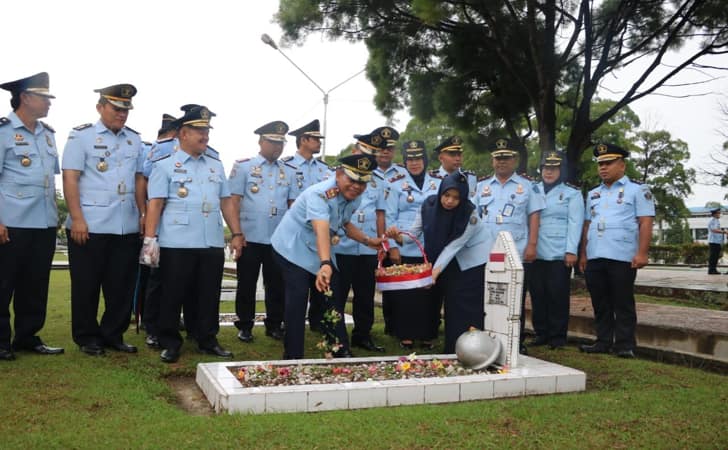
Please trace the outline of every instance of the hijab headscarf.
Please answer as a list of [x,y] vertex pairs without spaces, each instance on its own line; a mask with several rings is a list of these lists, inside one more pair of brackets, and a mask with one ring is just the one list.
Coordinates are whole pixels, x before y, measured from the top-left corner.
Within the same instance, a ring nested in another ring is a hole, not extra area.
[[[442,180],[437,195],[427,197],[423,203],[421,210],[425,247],[425,251],[429,260],[434,262],[447,244],[461,236],[464,232],[474,207],[468,196],[469,190],[467,179],[461,172],[457,171],[447,176]],[[449,211],[442,207],[441,198],[450,188],[458,191],[460,195],[460,204],[455,208]]]
[[428,161],[427,158],[424,141],[408,141],[403,144],[403,149],[402,153],[403,157],[403,161],[406,169],[408,159],[415,159],[419,158],[423,159],[423,170],[419,175],[415,175],[407,169],[408,172],[417,186],[421,190],[423,186],[427,170]]

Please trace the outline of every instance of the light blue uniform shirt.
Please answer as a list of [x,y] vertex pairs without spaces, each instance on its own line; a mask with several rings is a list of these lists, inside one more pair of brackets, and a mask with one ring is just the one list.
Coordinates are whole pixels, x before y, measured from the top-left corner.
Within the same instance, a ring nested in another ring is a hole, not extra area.
[[489,253],[500,231],[509,231],[522,259],[528,242],[529,228],[529,216],[533,213],[543,210],[545,206],[545,199],[542,190],[528,179],[514,173],[505,183],[501,184],[495,176],[482,180],[477,186],[476,204],[480,216],[486,224],[488,244],[487,248]]
[[[179,142],[177,138],[165,138],[167,139],[157,140],[151,147],[151,149],[145,149],[145,153],[142,155],[143,159],[142,166],[142,173],[144,177],[149,178],[152,168],[154,162],[159,159],[178,150],[179,148]],[[211,156],[215,159],[219,160],[219,153],[215,150],[208,146],[204,153]]]
[[[549,190],[545,197],[546,207],[540,213],[540,223],[537,248],[537,259],[550,261],[563,260],[567,252],[578,256],[578,248],[583,226],[584,208],[584,203],[581,191],[564,183],[560,183]],[[543,182],[539,182],[538,186],[541,192],[545,192]]]
[[[486,263],[489,257],[490,248],[485,229],[486,225],[478,215],[476,209],[472,213],[468,223],[462,235],[447,244],[433,264],[433,268],[439,268],[442,272],[455,257],[461,269],[463,271]],[[409,230],[410,233],[414,235],[419,239],[423,236],[423,226],[421,213],[418,211],[414,222]],[[402,242],[406,242],[410,239],[405,235]]]
[[284,164],[293,171],[294,175],[293,187],[295,190],[295,198],[301,193],[309,187],[333,176],[334,172],[327,164],[316,158],[306,159],[297,151],[295,155],[286,157],[282,159]]
[[[34,133],[27,129],[15,113],[11,112],[8,117],[0,119],[0,223],[7,227],[28,228],[49,228],[58,226],[55,184],[55,174],[60,173],[58,159],[58,154],[53,129],[42,122],[37,122]],[[23,160],[29,162],[23,166]]]
[[154,162],[148,185],[148,199],[161,198],[166,200],[160,219],[158,233],[159,247],[172,248],[224,248],[224,235],[220,204],[220,199],[231,196],[222,163],[218,160],[204,154],[196,158],[181,150]]
[[[308,188],[296,199],[271,237],[272,246],[279,254],[292,263],[315,275],[320,267],[316,238],[311,222],[313,220],[321,220],[328,221],[330,236],[344,234],[344,225],[350,221],[352,214],[358,207],[362,196],[348,202],[337,190],[335,176]],[[331,259],[336,265],[335,251],[337,246],[331,245]]]
[[[409,173],[405,171],[389,179],[391,189],[390,196],[393,200],[394,208],[392,225],[396,225],[399,230],[409,230],[420,211],[421,206],[425,199],[432,195],[437,195],[441,179],[432,177],[429,173],[425,174],[423,185],[421,190],[415,183]],[[418,247],[413,241],[405,240],[402,245],[398,245],[401,256],[414,257],[421,257],[422,253]],[[424,247],[424,239],[420,236],[419,241]]]
[[[475,196],[477,189],[477,176],[473,172],[466,170],[459,169],[466,177],[468,182],[469,190],[469,196],[472,202],[475,204]],[[434,173],[429,173],[434,176],[436,175],[441,179],[448,175],[448,171],[447,173],[441,165]]]
[[247,242],[263,244],[270,244],[270,238],[286,212],[288,208],[288,200],[295,199],[296,193],[292,186],[292,172],[279,160],[270,162],[260,155],[253,158],[236,161],[230,173],[229,184],[231,193],[241,196],[240,213],[240,226]]
[[[90,233],[101,233],[122,235],[139,232],[139,212],[134,198],[135,186],[135,174],[141,171],[139,154],[144,150],[139,134],[126,127],[115,134],[98,121],[95,125],[88,124],[74,128],[69,135],[63,152],[62,169],[80,171],[79,185],[81,209]],[[71,216],[69,215],[65,225],[70,230],[72,223]]]
[[[378,237],[376,222],[376,211],[380,211],[384,212],[386,217],[387,206],[385,194],[388,194],[388,187],[379,174],[372,173],[371,181],[367,183],[366,189],[358,198],[362,200],[359,205],[354,211],[350,219],[352,223],[363,231],[366,236],[373,237]],[[376,255],[377,251],[363,244],[346,237],[343,230],[339,230],[340,242],[333,250],[336,254],[353,255]]]
[[585,220],[590,222],[588,230],[586,251],[588,259],[605,258],[620,261],[631,262],[638,249],[639,243],[639,234],[638,217],[655,216],[655,208],[653,198],[648,186],[632,182],[628,177],[624,176],[608,187],[602,183],[589,191],[586,201]]
[[708,242],[714,244],[723,244],[724,240],[724,234],[720,233],[715,233],[711,230],[717,229],[721,229],[720,222],[718,218],[712,218],[708,225],[709,235]]

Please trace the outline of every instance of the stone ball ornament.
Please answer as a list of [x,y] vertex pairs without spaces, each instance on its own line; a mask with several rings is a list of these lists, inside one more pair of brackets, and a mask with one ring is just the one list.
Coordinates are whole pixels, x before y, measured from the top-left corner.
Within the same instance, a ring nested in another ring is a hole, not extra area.
[[457,358],[459,362],[469,369],[477,370],[484,369],[496,361],[502,349],[502,345],[500,340],[490,336],[487,332],[472,328],[459,336],[456,342],[455,347]]

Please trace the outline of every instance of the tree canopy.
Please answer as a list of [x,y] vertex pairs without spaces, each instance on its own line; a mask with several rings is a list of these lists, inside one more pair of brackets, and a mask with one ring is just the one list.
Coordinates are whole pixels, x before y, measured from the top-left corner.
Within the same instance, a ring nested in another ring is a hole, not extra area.
[[[541,152],[555,148],[557,133],[565,134],[564,144],[569,162],[569,179],[576,180],[582,155],[592,142],[593,134],[627,105],[661,88],[681,89],[669,83],[685,68],[715,69],[708,57],[728,52],[728,11],[723,0],[608,0],[596,2],[585,0],[535,0],[501,1],[489,0],[447,1],[425,0],[281,0],[276,19],[284,31],[284,43],[301,43],[310,33],[323,32],[329,37],[364,41],[369,49],[367,75],[376,88],[375,105],[387,116],[404,107],[425,123],[437,117],[446,117],[452,129],[469,130],[487,139],[506,134],[523,142],[536,136]],[[603,82],[629,66],[640,68],[609,108],[595,112],[593,106]],[[664,59],[668,52],[679,48],[691,38],[698,46],[675,65],[667,66]],[[559,117],[566,118],[566,125],[559,129]],[[522,156],[523,163],[528,155],[524,149]]]

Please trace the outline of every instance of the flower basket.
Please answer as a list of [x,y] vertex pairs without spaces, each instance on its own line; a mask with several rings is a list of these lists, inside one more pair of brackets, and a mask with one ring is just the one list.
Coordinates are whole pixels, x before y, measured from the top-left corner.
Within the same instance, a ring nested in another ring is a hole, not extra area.
[[376,288],[380,291],[402,290],[420,288],[429,286],[433,284],[432,273],[432,265],[428,260],[421,243],[411,234],[406,232],[401,232],[409,237],[416,243],[422,254],[425,262],[421,264],[401,264],[384,267],[382,265],[384,252],[380,252],[378,256],[378,266],[375,272]]

